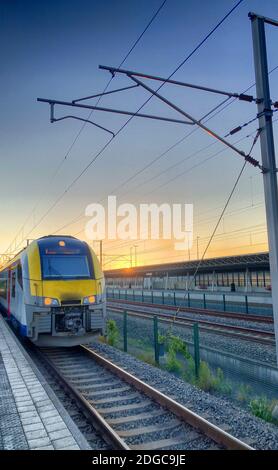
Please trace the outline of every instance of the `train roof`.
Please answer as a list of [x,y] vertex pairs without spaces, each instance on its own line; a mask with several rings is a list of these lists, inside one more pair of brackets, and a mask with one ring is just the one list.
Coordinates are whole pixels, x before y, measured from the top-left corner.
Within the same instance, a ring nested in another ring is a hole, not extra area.
[[48,239],[59,238],[57,239],[65,240],[69,239],[75,242],[85,243],[80,240],[70,235],[62,235],[58,234],[60,235],[47,235],[31,241],[27,246],[23,248],[10,259],[0,266],[0,271],[4,270],[18,261],[18,260],[24,251],[25,253],[34,243],[43,242],[47,240]]
[[269,269],[269,252],[263,252],[261,253],[257,253],[241,255],[210,258],[205,259],[201,262],[197,260],[179,262],[163,264],[159,264],[140,266],[129,268],[123,268],[103,271],[106,277],[130,277],[144,275],[162,275],[167,273],[171,273],[171,275],[181,275],[194,272],[199,265],[198,272],[211,272],[212,270],[219,271],[241,270],[248,268],[252,269],[256,268]]

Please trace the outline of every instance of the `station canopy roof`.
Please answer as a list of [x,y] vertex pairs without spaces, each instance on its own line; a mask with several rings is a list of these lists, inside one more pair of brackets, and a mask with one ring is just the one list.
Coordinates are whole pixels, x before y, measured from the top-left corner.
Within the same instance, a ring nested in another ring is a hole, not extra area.
[[[223,257],[213,258],[208,258],[201,261],[198,271],[197,273],[217,271],[237,271],[249,269],[269,269],[269,252],[264,252],[262,253],[258,253]],[[178,262],[172,263],[148,265],[129,268],[114,269],[105,271],[105,277],[126,277],[141,276],[164,275],[168,273],[170,275],[184,275],[194,273],[199,264],[199,260],[194,260],[190,261]]]

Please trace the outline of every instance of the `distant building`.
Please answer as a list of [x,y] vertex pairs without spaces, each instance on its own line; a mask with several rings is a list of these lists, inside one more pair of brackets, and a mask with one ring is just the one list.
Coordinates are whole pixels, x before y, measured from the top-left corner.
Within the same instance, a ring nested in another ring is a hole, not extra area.
[[189,289],[227,291],[232,290],[250,292],[266,292],[271,290],[271,286],[269,262],[269,254],[265,251],[264,253],[250,254],[206,259],[202,261],[194,277],[199,260],[152,265],[110,270],[105,271],[106,285],[110,287],[134,288],[187,290]]

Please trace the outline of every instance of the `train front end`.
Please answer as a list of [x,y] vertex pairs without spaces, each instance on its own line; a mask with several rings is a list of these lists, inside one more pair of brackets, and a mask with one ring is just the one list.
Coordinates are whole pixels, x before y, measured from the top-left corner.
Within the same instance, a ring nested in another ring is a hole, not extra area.
[[27,250],[26,255],[25,270],[29,271],[26,277],[29,285],[25,285],[25,292],[29,294],[25,296],[27,327],[27,335],[37,346],[63,346],[68,347],[80,344],[88,343],[96,336],[104,333],[106,317],[106,307],[104,277],[97,258],[95,254],[88,244],[69,236],[49,236],[40,239],[32,243]]

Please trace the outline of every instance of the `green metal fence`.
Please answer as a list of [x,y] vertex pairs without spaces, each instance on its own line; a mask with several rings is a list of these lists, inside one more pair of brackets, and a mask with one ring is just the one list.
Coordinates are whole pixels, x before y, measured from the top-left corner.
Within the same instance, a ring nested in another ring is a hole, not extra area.
[[[156,315],[145,318],[141,318],[124,310],[115,312],[113,309],[108,312],[109,319],[115,321],[118,333],[115,346],[122,350],[154,364],[160,365],[161,359],[165,357],[166,350],[167,346],[165,338],[168,336],[177,334],[176,328],[174,324],[167,324]],[[200,363],[199,328],[197,322],[195,324],[187,328],[189,343],[193,343],[191,348],[195,363],[195,373],[198,378]]]
[[272,315],[272,305],[265,303],[258,304],[255,302],[246,294],[237,293],[236,296],[228,293],[215,293],[189,292],[163,291],[150,290],[113,288],[107,287],[107,295],[108,299],[134,301],[145,303],[186,307],[213,310],[242,313],[249,314]]

